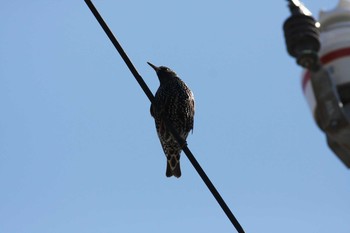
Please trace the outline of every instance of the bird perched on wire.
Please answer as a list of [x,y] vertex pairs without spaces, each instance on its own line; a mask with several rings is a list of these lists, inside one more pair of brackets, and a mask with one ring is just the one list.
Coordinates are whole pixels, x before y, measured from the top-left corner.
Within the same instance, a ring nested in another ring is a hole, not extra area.
[[165,123],[165,119],[171,124],[174,130],[178,133],[181,138],[185,141],[190,131],[193,130],[193,126],[195,109],[195,103],[193,93],[183,81],[179,78],[175,72],[167,67],[163,66],[158,67],[148,62],[148,63],[156,72],[160,82],[160,85],[155,95],[155,99],[150,109],[151,114],[155,120],[156,130],[161,143],[162,147],[167,159],[166,176],[169,177],[174,176],[178,178],[181,176],[180,161],[180,155],[183,145],[180,145],[169,131]]

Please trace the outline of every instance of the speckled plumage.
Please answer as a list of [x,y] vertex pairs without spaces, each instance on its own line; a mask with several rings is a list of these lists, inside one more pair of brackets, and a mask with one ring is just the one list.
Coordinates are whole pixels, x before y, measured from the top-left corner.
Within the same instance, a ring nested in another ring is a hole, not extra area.
[[156,130],[161,143],[162,147],[167,159],[166,177],[176,176],[178,179],[181,175],[180,163],[179,161],[182,148],[167,129],[165,124],[164,119],[168,119],[169,121],[182,138],[186,140],[189,133],[193,128],[194,116],[195,109],[194,104],[194,97],[192,92],[182,80],[177,76],[175,72],[168,68],[163,66],[157,67],[150,63],[147,63],[154,68],[158,76],[160,83],[160,85],[155,95],[154,105],[151,105],[150,111],[155,120]]

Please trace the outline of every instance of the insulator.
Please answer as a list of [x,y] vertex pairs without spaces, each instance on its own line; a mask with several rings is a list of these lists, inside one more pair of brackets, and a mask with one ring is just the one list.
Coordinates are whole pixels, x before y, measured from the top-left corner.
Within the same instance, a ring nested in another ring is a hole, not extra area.
[[301,14],[296,14],[298,15],[293,15],[286,20],[283,27],[288,53],[292,56],[298,59],[305,52],[313,53],[317,54],[320,48],[319,33],[318,27],[316,26],[317,22],[312,16],[305,15]]

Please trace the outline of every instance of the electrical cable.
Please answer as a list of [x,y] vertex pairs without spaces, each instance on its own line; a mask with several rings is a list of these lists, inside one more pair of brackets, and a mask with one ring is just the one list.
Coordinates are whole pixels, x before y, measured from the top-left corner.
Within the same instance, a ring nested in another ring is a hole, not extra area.
[[[239,233],[245,233],[242,227],[229,208],[219,193],[194,156],[188,147],[186,141],[182,138],[179,135],[174,129],[170,123],[165,119],[166,126],[177,141],[181,145],[184,152],[204,182],[227,216],[237,231]],[[154,101],[154,97],[147,85],[139,74],[129,58],[103,19],[93,4],[90,0],[84,0],[87,5],[103,29],[119,53],[122,58],[137,81],[151,102],[152,104]]]

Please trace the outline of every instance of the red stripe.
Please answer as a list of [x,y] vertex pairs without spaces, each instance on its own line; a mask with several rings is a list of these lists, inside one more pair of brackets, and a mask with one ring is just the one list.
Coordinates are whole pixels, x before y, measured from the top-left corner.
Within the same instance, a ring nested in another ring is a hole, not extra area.
[[[321,63],[324,65],[328,64],[330,62],[335,60],[346,56],[350,56],[350,47],[346,48],[344,48],[333,51],[321,57]],[[304,92],[305,90],[306,85],[310,80],[311,76],[309,70],[307,70],[304,75],[302,82],[302,87]]]
[[331,52],[321,57],[321,62],[322,64],[326,64],[334,60],[342,57],[349,56],[350,54],[350,48],[343,48]]
[[307,70],[304,75],[302,82],[302,86],[303,92],[305,92],[306,84],[310,81],[311,77],[311,74],[309,70]]

